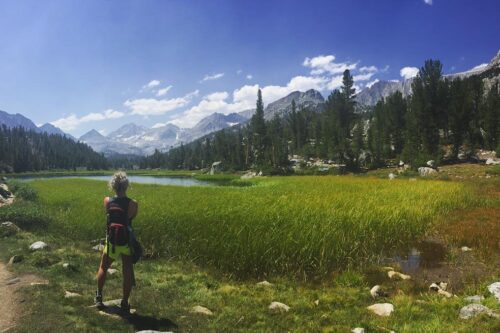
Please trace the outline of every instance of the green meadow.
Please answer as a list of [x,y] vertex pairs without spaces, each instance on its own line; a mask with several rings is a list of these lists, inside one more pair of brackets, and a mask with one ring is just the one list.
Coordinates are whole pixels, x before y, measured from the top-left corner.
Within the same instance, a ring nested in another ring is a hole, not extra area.
[[[458,319],[458,311],[465,305],[464,296],[478,294],[486,296],[483,304],[499,312],[499,304],[486,290],[487,284],[498,280],[498,269],[472,280],[457,293],[459,297],[445,298],[409,281],[389,280],[379,259],[403,252],[417,240],[440,231],[444,225],[460,225],[465,221],[456,218],[487,208],[490,215],[499,208],[497,179],[469,182],[401,179],[392,181],[373,177],[339,176],[262,177],[244,181],[230,177],[217,177],[234,186],[190,187],[133,184],[128,194],[139,201],[139,215],[133,222],[138,235],[146,250],[146,257],[136,265],[137,287],[132,291],[131,304],[140,314],[128,320],[100,316],[91,306],[100,254],[92,250],[92,240],[104,237],[105,216],[101,200],[109,193],[105,182],[80,179],[52,179],[10,183],[19,198],[13,205],[0,208],[0,220],[12,220],[24,230],[0,241],[0,259],[6,261],[13,255],[22,255],[25,259],[10,268],[17,275],[32,273],[51,282],[47,285],[27,286],[20,291],[24,300],[25,320],[20,321],[14,332],[133,332],[143,329],[177,332],[349,332],[355,327],[363,327],[369,332],[492,332],[500,330],[500,321],[483,315],[467,321]],[[108,278],[104,293],[105,300],[121,298],[121,277],[119,273]],[[390,302],[396,309],[390,317],[377,317],[365,308],[376,302]],[[272,315],[267,308],[275,300],[290,305],[290,312]],[[390,296],[373,301],[368,290],[377,282]],[[37,239],[49,243],[49,250],[32,252],[27,249]],[[190,310],[196,305],[207,307],[214,313],[211,317],[195,314]],[[490,229],[480,228],[495,242],[498,223],[492,220]],[[462,234],[453,234],[456,240],[450,247],[461,246],[463,237],[472,234],[469,228]],[[64,298],[65,291],[80,293],[80,297]],[[265,279],[273,283],[269,288],[255,284]],[[119,270],[121,265],[117,262],[112,265]]]
[[[139,201],[140,212],[134,223],[138,235],[150,256],[189,258],[200,264],[242,277],[259,277],[273,275],[282,275],[307,278],[325,276],[332,271],[361,266],[375,261],[383,255],[391,255],[425,233],[434,218],[470,204],[470,194],[461,184],[432,181],[411,182],[407,180],[395,181],[349,177],[310,177],[269,178],[254,181],[253,186],[241,187],[236,186],[190,187],[133,184],[128,194]],[[89,240],[103,237],[104,217],[102,198],[109,194],[105,182],[85,180],[54,180],[32,181],[39,194],[39,202],[53,219],[49,227],[51,232],[73,239]]]

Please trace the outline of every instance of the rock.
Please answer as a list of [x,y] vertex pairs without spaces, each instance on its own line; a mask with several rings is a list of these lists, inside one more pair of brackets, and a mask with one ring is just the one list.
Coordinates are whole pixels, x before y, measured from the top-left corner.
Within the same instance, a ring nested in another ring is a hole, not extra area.
[[389,173],[389,174],[388,176],[389,180],[394,180],[396,177],[397,176],[393,173]]
[[500,159],[498,159],[488,158],[485,163],[487,164],[485,165],[500,165]]
[[2,222],[0,225],[0,235],[4,237],[6,237],[14,235],[21,230],[18,226],[13,223],[14,222]]
[[391,279],[396,279],[407,280],[411,279],[411,276],[394,271],[388,271],[388,277]]
[[288,312],[290,309],[291,308],[287,305],[283,303],[274,301],[274,302],[271,303],[268,308],[271,313],[281,313]]
[[42,250],[48,247],[48,246],[45,242],[41,241],[37,241],[30,245],[29,249],[32,250]]
[[212,316],[213,314],[213,312],[207,308],[202,306],[196,305],[198,306],[194,306],[191,310],[192,313],[204,315],[208,316]]
[[30,286],[44,286],[49,285],[49,281],[45,280],[47,281],[42,281],[32,282],[31,281]]
[[20,278],[16,278],[18,277],[11,279],[6,282],[6,285],[12,285],[17,283],[21,281]]
[[496,282],[488,286],[488,290],[493,294],[498,301],[500,301],[500,282]]
[[385,266],[381,268],[382,270],[389,271],[394,271],[394,268],[389,266]]
[[420,175],[420,176],[424,177],[435,174],[438,172],[434,169],[429,167],[420,167],[419,169],[418,167],[418,171]]
[[472,251],[472,249],[466,246],[462,246],[464,247],[461,247],[461,251],[463,252],[467,252]]
[[118,270],[113,268],[109,268],[107,271],[108,274],[110,275],[114,275],[119,272],[118,271]]
[[453,297],[453,294],[450,293],[446,291],[447,286],[448,284],[444,282],[440,282],[436,283],[432,283],[429,287],[429,291],[430,290],[434,291],[441,295],[446,297],[449,298]]
[[481,303],[484,298],[483,296],[479,295],[474,295],[472,296],[464,297],[465,301],[472,303]]
[[439,294],[448,298],[449,298],[453,297],[453,293],[452,295],[451,293],[441,289],[440,289],[436,292]]
[[168,331],[164,331],[148,330],[143,330],[135,332],[138,333],[172,333],[174,332]]
[[97,252],[101,252],[103,251],[105,246],[103,244],[99,244],[97,245],[92,247],[93,250]]
[[317,306],[319,306],[320,301],[318,300],[320,299],[318,299],[314,301],[314,304]]
[[222,170],[222,161],[215,161],[217,162],[213,162],[211,167],[210,174],[211,175],[215,175],[213,174],[220,173]]
[[11,257],[8,263],[8,265],[13,265],[13,264],[21,262],[24,258],[22,255],[15,255]]
[[431,168],[434,168],[435,166],[435,162],[434,160],[430,160],[426,162],[426,165]]
[[269,287],[273,286],[273,284],[265,280],[260,282],[259,282],[255,285],[265,287]]
[[239,178],[243,179],[250,179],[255,177],[258,175],[254,172],[250,172],[252,171],[246,173]]
[[484,313],[492,317],[499,317],[498,314],[497,314],[487,307],[483,305],[473,303],[475,304],[470,304],[465,306],[460,309],[460,311],[459,315],[460,319],[464,319],[467,320],[483,313]]
[[63,297],[68,298],[80,297],[82,296],[81,294],[68,291],[65,291],[65,296]]
[[387,297],[387,293],[384,291],[382,289],[379,285],[375,285],[370,291],[371,296],[375,299],[375,298],[382,297]]
[[2,183],[0,185],[0,196],[5,197],[3,198],[8,198],[12,196],[12,194],[9,190],[7,185]]
[[63,268],[69,268],[70,266],[70,264],[68,263],[64,263],[62,264]]
[[352,328],[351,332],[356,333],[365,333],[365,329],[363,328],[358,327],[353,329]]
[[384,316],[385,317],[390,316],[393,311],[394,311],[394,307],[392,304],[388,303],[378,303],[367,307],[368,310],[380,316]]

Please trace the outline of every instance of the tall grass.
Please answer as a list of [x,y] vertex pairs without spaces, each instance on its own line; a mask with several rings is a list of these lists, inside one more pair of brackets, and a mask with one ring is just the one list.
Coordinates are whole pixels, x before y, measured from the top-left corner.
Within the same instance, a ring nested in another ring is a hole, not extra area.
[[[434,219],[454,209],[467,207],[472,197],[462,184],[436,181],[392,181],[370,178],[325,176],[321,177],[295,177],[260,179],[251,187],[183,187],[134,184],[128,195],[139,200],[139,214],[134,224],[138,230],[139,237],[149,253],[192,258],[199,263],[209,265],[239,276],[261,276],[269,274],[281,274],[299,276],[324,276],[333,270],[362,265],[411,242],[424,234]],[[102,237],[105,225],[102,198],[108,194],[105,182],[73,179],[32,181],[40,194],[40,202],[56,218],[50,229],[65,234],[69,239],[78,238],[90,239]]]

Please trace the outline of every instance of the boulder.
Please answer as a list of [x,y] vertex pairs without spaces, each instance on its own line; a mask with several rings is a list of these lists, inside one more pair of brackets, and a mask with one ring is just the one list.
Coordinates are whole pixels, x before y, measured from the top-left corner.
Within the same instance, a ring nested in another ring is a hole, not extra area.
[[45,242],[41,241],[37,241],[37,242],[32,243],[29,248],[29,249],[34,251],[38,250],[42,250],[48,247],[48,246]]
[[259,282],[255,285],[259,286],[264,287],[269,287],[273,286],[273,284],[265,280],[263,281]]
[[393,173],[389,173],[389,174],[388,176],[389,180],[394,180],[396,177],[397,176]]
[[429,290],[434,291],[441,295],[446,297],[449,298],[453,297],[453,294],[450,293],[446,291],[447,287],[448,284],[444,282],[439,282],[437,283],[433,283],[429,286]]
[[500,301],[500,282],[495,282],[488,286],[488,290],[492,293],[497,300]]
[[370,291],[371,296],[375,299],[375,298],[382,297],[387,297],[388,295],[379,285],[375,285]]
[[287,305],[283,303],[274,301],[274,302],[271,303],[268,308],[271,313],[281,313],[288,312],[290,309],[291,308]]
[[213,162],[210,171],[210,175],[215,175],[213,174],[220,173],[222,170],[222,161],[215,161],[217,162]]
[[16,263],[22,262],[21,261],[25,258],[21,255],[15,255],[11,257],[8,263],[9,266],[10,264],[10,266]]
[[5,197],[3,198],[8,198],[12,196],[12,194],[9,190],[8,186],[7,185],[2,183],[1,185],[0,183],[0,196]]
[[388,303],[378,303],[367,307],[367,309],[377,315],[386,317],[392,315],[390,314],[394,311],[394,307],[392,304]]
[[365,333],[365,329],[363,328],[358,327],[353,329],[350,331],[353,333]]
[[12,285],[17,283],[21,281],[20,278],[16,278],[18,277],[11,279],[6,282],[6,285]]
[[472,296],[464,297],[465,301],[472,303],[481,303],[484,299],[484,297],[480,295],[474,295]]
[[477,316],[484,313],[492,317],[499,317],[498,314],[497,314],[487,307],[483,305],[474,303],[475,304],[470,304],[465,306],[460,309],[459,315],[460,319],[464,319],[467,320]]
[[472,249],[466,246],[462,246],[464,247],[461,247],[461,251],[463,252],[467,252],[472,251]]
[[437,173],[438,172],[434,169],[429,167],[419,167],[418,170],[420,176],[424,177],[432,175]]
[[246,173],[239,178],[244,179],[249,179],[253,178],[257,176],[257,173],[250,171]]
[[81,297],[82,295],[78,293],[67,291],[65,291],[65,296],[63,297],[68,298]]
[[434,160],[430,160],[426,162],[426,165],[431,168],[435,168],[435,162]]
[[500,165],[500,159],[498,159],[488,158],[485,163],[487,164],[485,165]]
[[198,306],[194,306],[191,310],[192,313],[204,315],[209,316],[213,316],[213,312],[207,308],[202,306],[196,305]]
[[107,271],[108,274],[110,275],[114,275],[118,273],[118,270],[113,268],[109,268]]
[[411,279],[411,276],[409,275],[404,274],[394,271],[390,270],[392,271],[388,271],[388,277],[391,279],[396,279],[407,280]]
[[0,235],[4,237],[6,237],[14,235],[21,230],[19,227],[12,222],[6,221],[8,222],[2,222],[0,225]]

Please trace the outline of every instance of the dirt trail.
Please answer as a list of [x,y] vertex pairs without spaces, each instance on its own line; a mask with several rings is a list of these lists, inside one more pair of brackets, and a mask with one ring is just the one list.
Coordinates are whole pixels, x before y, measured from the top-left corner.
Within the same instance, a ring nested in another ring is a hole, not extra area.
[[5,333],[13,331],[17,323],[23,315],[23,310],[21,305],[23,300],[22,295],[18,292],[19,288],[36,284],[48,284],[48,281],[42,280],[34,275],[25,275],[18,277],[19,280],[15,283],[9,285],[8,282],[17,277],[9,271],[4,263],[0,262],[0,333]]
[[0,321],[0,333],[6,332],[15,326],[15,320],[16,314],[19,314],[18,308],[19,306],[19,301],[20,300],[16,299],[15,291],[18,287],[15,285],[7,285],[7,282],[15,277],[9,272],[4,264],[0,262],[0,314],[1,312]]

